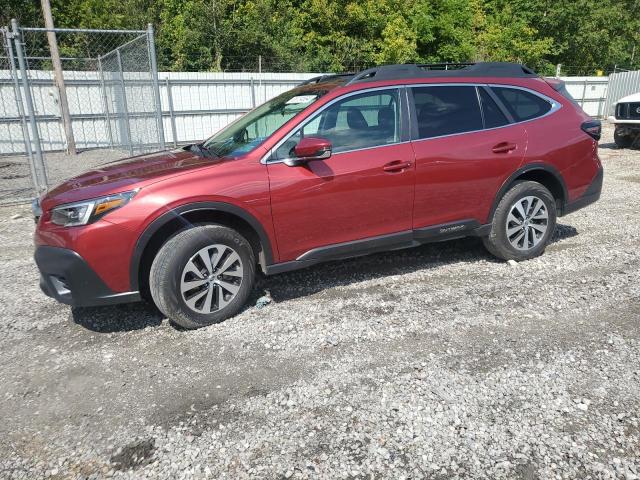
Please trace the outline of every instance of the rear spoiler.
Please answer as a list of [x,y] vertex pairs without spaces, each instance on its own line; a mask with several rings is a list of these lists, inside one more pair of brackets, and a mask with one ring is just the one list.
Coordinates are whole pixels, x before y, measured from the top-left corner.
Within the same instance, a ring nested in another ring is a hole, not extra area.
[[545,81],[548,84],[555,90],[559,92],[561,92],[565,86],[565,82],[562,80],[558,78],[552,77],[542,77]]
[[570,101],[576,106],[583,110],[582,106],[577,102],[567,90],[566,85],[564,81],[558,78],[552,77],[542,77],[545,82],[552,88],[557,92]]

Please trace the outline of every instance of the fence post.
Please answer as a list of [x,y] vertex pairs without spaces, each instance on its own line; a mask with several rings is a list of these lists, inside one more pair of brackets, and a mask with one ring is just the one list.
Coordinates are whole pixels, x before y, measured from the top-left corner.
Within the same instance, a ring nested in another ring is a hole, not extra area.
[[177,132],[173,101],[170,80],[168,77],[165,80],[167,92],[168,105],[172,132],[173,144],[174,147],[177,147]]
[[123,105],[124,114],[128,148],[130,155],[133,155],[133,148],[131,135],[130,120],[126,95],[126,90],[123,71],[121,55],[120,50],[116,48],[116,53],[119,73],[121,88],[122,89]]
[[105,118],[110,146],[113,148],[114,145],[113,140],[113,135],[111,127],[111,123],[110,114],[108,103],[108,99],[106,91],[106,87],[104,77],[104,70],[103,72],[101,57],[98,57],[98,64],[100,79],[100,83],[102,95],[103,106],[105,113]]
[[26,105],[32,132],[35,151],[34,168],[37,178],[36,190],[40,193],[47,190],[48,186],[48,180],[42,152],[41,143],[29,82],[23,48],[22,47],[20,30],[16,19],[11,19],[13,38],[15,42],[16,52],[18,60],[24,92]]
[[[259,90],[262,90],[263,85],[262,64],[262,55],[258,55],[258,66]],[[266,93],[263,99],[262,98],[262,103],[266,102]]]
[[589,79],[585,78],[584,83],[582,95],[581,104],[581,108],[585,109],[584,108],[585,100],[588,82],[588,80]]
[[250,79],[250,85],[252,101],[252,108],[254,108],[256,107],[256,103],[255,86],[254,79],[252,76]]
[[604,98],[600,97],[598,100],[598,105],[597,118],[601,118],[602,116],[602,110]]
[[147,30],[148,44],[151,70],[156,106],[156,118],[161,150],[166,148],[165,143],[164,130],[163,125],[161,100],[159,86],[157,67],[154,34],[153,25],[149,22]]
[[7,54],[9,58],[9,63],[10,73],[14,86],[14,92],[17,110],[20,120],[25,150],[28,157],[31,176],[35,194],[38,195],[38,179],[35,167],[31,142],[23,104],[14,56],[11,35],[8,28],[3,28],[3,37]]

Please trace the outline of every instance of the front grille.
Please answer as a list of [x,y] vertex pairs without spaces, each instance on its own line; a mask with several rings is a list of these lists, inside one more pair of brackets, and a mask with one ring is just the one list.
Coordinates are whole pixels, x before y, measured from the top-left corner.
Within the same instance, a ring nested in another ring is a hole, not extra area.
[[623,119],[640,120],[640,102],[635,102],[631,103],[618,103],[616,107],[615,116],[618,119]]

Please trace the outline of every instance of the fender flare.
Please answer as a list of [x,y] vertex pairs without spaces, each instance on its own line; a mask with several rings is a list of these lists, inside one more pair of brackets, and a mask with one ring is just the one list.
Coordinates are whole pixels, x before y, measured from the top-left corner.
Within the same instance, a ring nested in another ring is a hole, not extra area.
[[151,222],[137,240],[131,257],[130,266],[130,282],[131,290],[139,290],[139,278],[140,266],[143,254],[151,239],[162,227],[177,219],[183,219],[185,226],[189,223],[184,219],[184,215],[196,211],[215,211],[227,213],[240,218],[248,223],[255,231],[258,235],[263,251],[265,266],[273,263],[273,256],[271,242],[262,225],[254,216],[243,209],[235,205],[223,202],[195,202],[174,208],[164,213]]
[[496,209],[500,201],[516,179],[524,174],[536,171],[543,171],[552,175],[558,182],[561,186],[563,194],[561,209],[562,210],[568,201],[568,191],[564,180],[559,170],[553,166],[542,162],[534,162],[526,165],[520,168],[510,175],[498,191],[495,197],[486,223],[491,223]]

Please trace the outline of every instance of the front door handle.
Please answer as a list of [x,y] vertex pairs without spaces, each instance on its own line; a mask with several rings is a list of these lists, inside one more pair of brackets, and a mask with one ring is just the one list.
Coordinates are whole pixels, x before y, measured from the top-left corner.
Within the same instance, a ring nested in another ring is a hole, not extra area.
[[399,172],[409,168],[412,166],[412,162],[404,162],[397,160],[389,163],[383,166],[383,170],[386,172]]
[[508,153],[516,149],[517,148],[517,144],[512,143],[508,142],[501,142],[493,147],[492,150],[495,153]]

